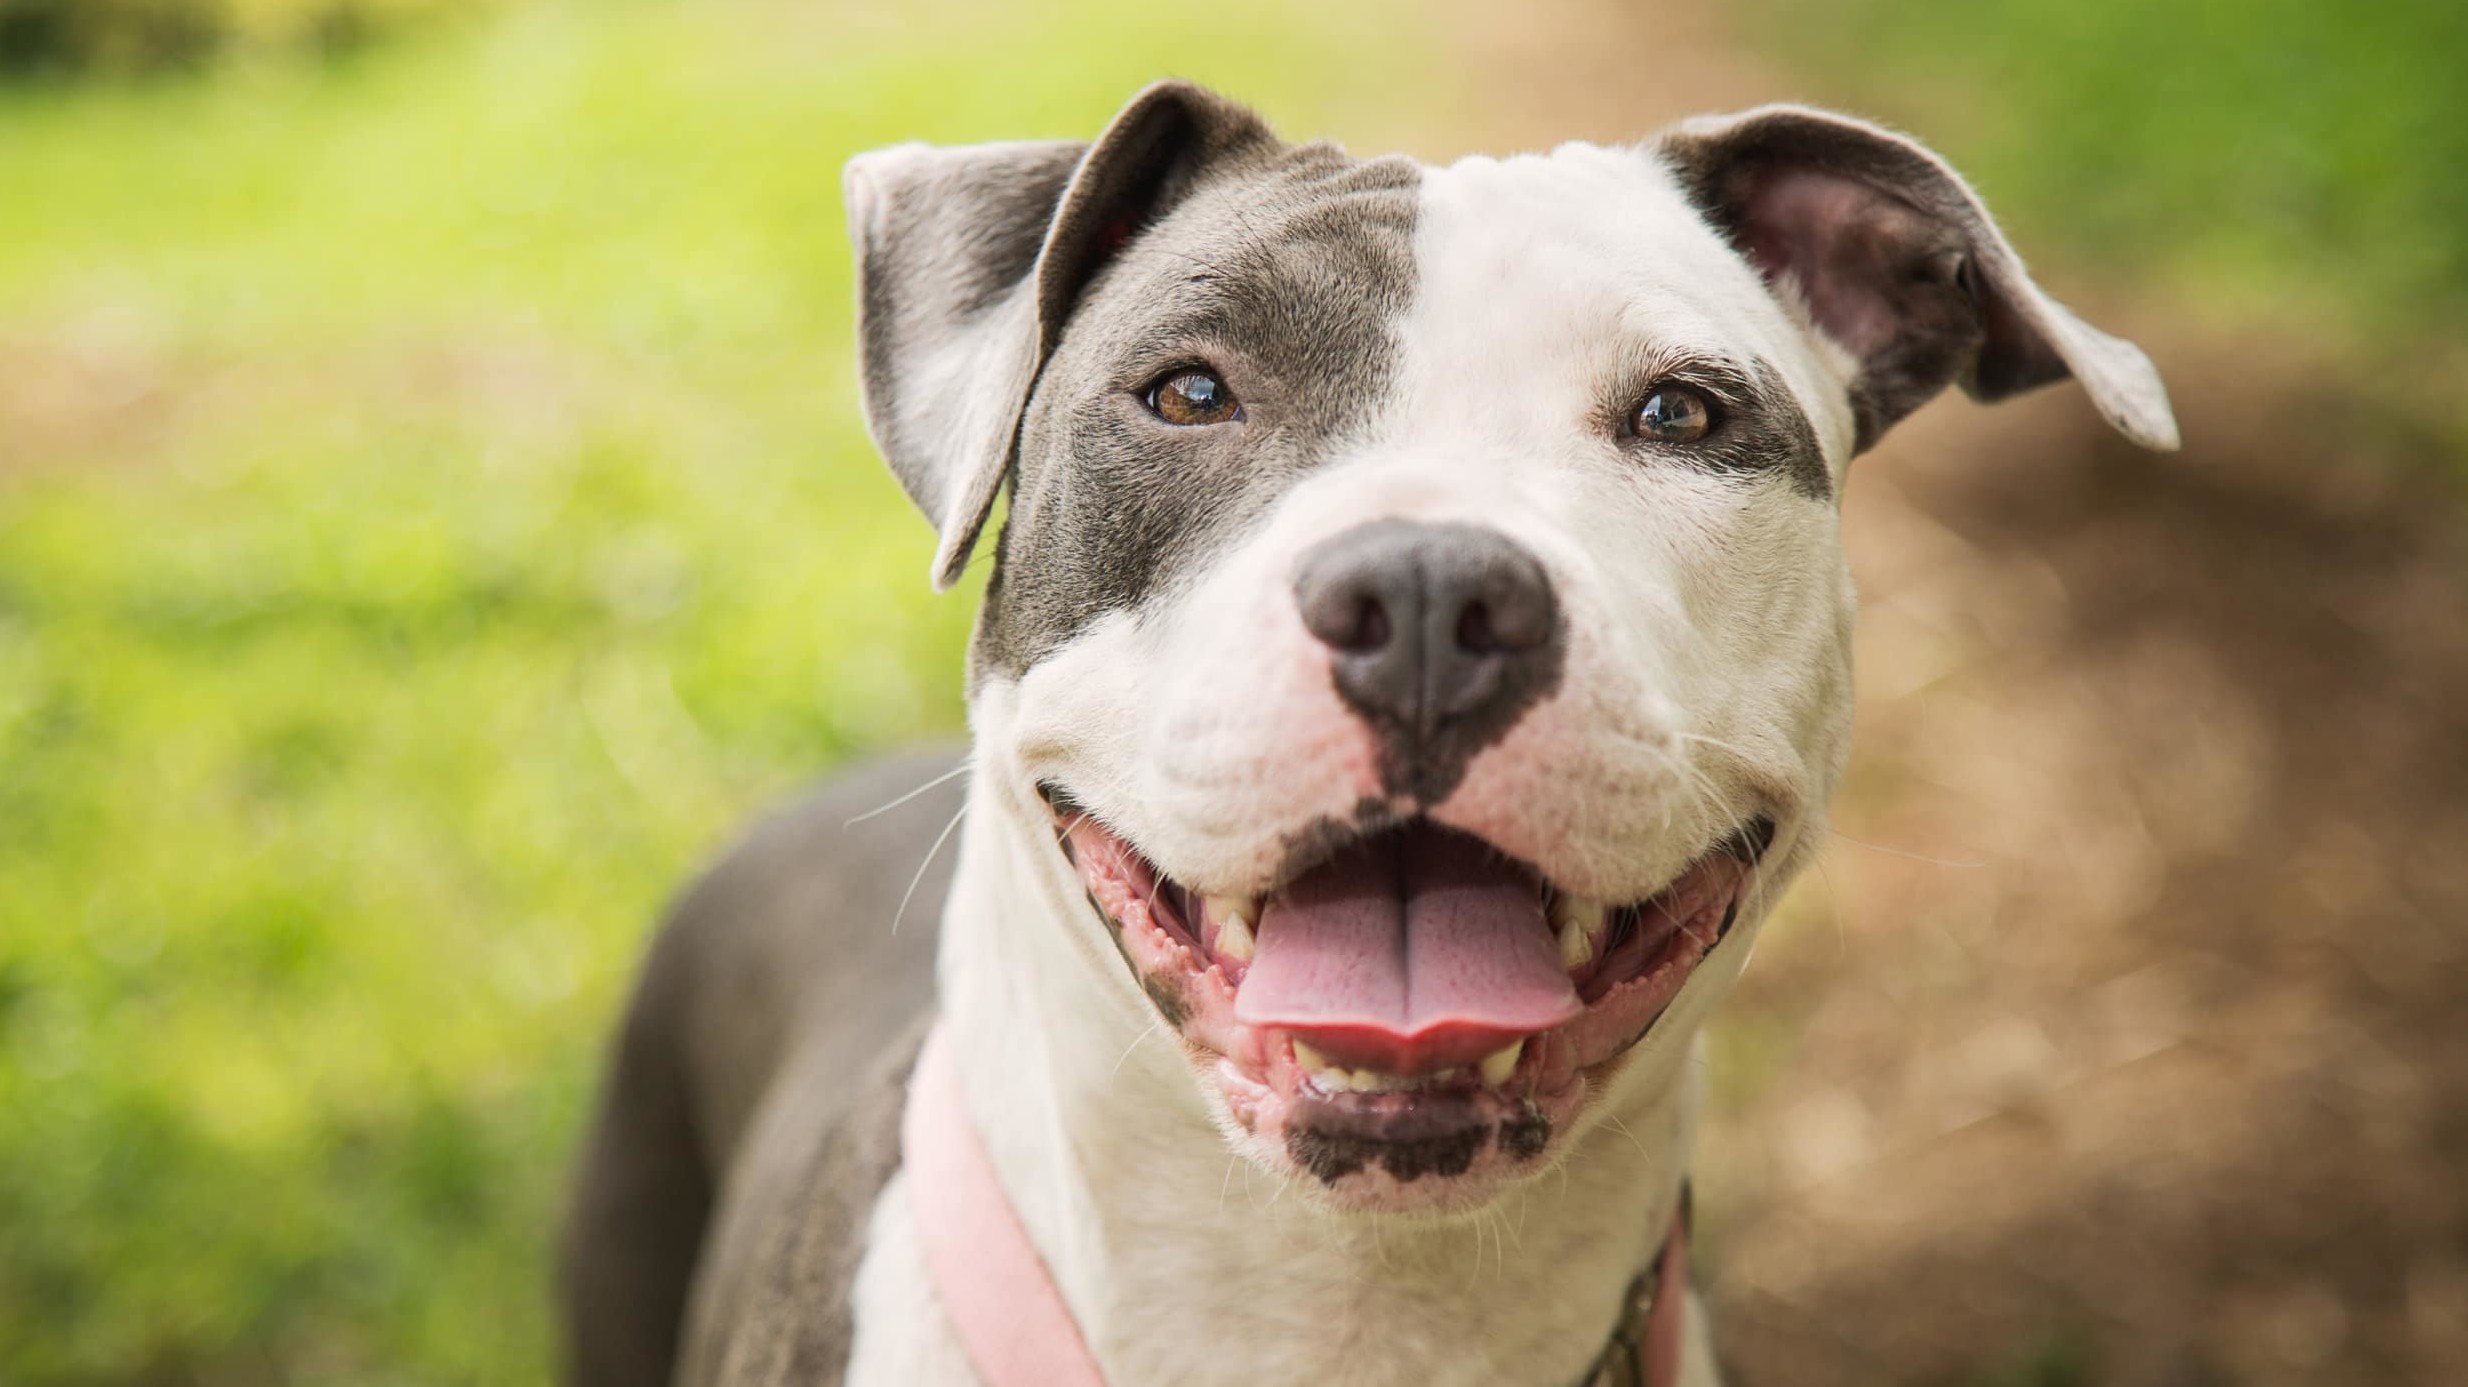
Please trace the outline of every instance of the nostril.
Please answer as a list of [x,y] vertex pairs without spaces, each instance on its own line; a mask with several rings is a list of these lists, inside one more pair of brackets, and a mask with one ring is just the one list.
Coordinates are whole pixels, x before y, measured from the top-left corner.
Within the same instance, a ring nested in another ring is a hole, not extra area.
[[1392,638],[1391,622],[1386,607],[1376,596],[1366,595],[1359,600],[1351,632],[1352,639],[1339,643],[1342,649],[1355,653],[1370,653],[1384,648]]
[[1456,643],[1461,650],[1473,654],[1490,654],[1502,652],[1503,646],[1494,628],[1489,603],[1478,600],[1467,605],[1460,614],[1455,633]]
[[1349,655],[1374,655],[1386,649],[1394,638],[1394,619],[1379,585],[1361,573],[1307,573],[1299,586],[1301,614],[1306,627],[1315,638],[1334,651]]
[[1516,656],[1541,647],[1548,641],[1557,619],[1548,581],[1532,565],[1501,565],[1475,582],[1460,605],[1454,631],[1458,651],[1469,656]]

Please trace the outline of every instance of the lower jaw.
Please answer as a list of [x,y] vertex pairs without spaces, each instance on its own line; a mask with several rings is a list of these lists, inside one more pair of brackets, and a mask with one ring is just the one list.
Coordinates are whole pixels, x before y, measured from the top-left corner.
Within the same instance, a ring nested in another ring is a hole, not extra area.
[[[1209,956],[1155,917],[1131,881],[1091,871],[1085,850],[1072,854],[1127,963],[1221,1102],[1239,1143],[1264,1164],[1299,1177],[1333,1207],[1366,1211],[1441,1211],[1481,1206],[1502,1188],[1542,1168],[1588,1100],[1650,1032],[1691,975],[1728,933],[1754,872],[1743,864],[1724,888],[1680,904],[1693,907],[1652,958],[1626,977],[1590,979],[1582,1012],[1563,1025],[1525,1036],[1505,1077],[1478,1074],[1471,1066],[1415,1082],[1375,1079],[1305,1066],[1287,1031],[1243,1024],[1234,1017],[1240,967]],[[1671,893],[1696,880],[1693,866]]]
[[1494,1192],[1536,1169],[1581,1108],[1591,1083],[1584,1074],[1548,1091],[1509,1085],[1367,1094],[1326,1094],[1305,1086],[1281,1086],[1220,1056],[1209,1075],[1245,1145],[1272,1167],[1291,1171],[1334,1207],[1360,1211],[1443,1211],[1486,1204]]

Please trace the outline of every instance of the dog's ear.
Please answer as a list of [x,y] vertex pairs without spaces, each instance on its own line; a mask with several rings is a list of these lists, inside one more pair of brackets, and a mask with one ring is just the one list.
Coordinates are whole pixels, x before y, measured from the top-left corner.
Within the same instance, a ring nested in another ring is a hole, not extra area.
[[1138,93],[1093,142],[1028,142],[946,147],[911,144],[860,154],[845,166],[844,192],[856,266],[862,392],[869,433],[906,491],[939,531],[931,578],[939,591],[957,580],[1010,470],[1021,417],[1036,378],[1080,295],[1110,256],[1187,192],[1203,165],[1274,138],[1253,113],[1186,82],[1161,82]]
[[1986,403],[2073,375],[2113,427],[2143,446],[2172,450],[2179,437],[2164,387],[2148,359],[2136,346],[2093,329],[2040,291],[1969,186],[1935,154],[1911,140],[1854,119],[1805,108],[1772,105],[1738,114],[1692,120],[1663,135],[1658,148],[1691,198],[1782,295],[1798,297],[1816,326],[1858,362],[1851,392],[1860,451],[1951,382]]

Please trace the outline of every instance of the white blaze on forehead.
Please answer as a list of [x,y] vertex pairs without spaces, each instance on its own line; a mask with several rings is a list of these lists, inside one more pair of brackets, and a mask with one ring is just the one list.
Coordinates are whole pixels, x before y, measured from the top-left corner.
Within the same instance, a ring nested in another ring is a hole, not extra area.
[[1592,418],[1606,384],[1627,384],[1606,375],[1646,352],[1684,352],[1735,363],[1763,362],[1781,374],[1833,461],[1848,454],[1853,426],[1843,391],[1849,370],[1770,293],[1758,275],[1694,209],[1663,165],[1647,151],[1571,143],[1543,155],[1468,158],[1424,174],[1416,232],[1417,298],[1400,331],[1405,401],[1416,424],[1470,431],[1497,443],[1567,431],[1573,420]]

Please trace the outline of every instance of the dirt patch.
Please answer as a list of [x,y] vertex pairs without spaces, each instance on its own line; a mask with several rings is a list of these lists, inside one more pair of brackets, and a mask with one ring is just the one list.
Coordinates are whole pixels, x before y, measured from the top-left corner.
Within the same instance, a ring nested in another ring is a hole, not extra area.
[[2309,375],[2274,380],[2173,352],[2188,451],[2155,458],[2111,441],[2065,392],[1996,413],[1942,409],[1854,469],[1845,519],[1862,592],[1860,728],[1835,851],[1749,974],[1733,1024],[1788,1056],[1769,1063],[1710,1137],[1706,1177],[1725,1338],[1746,1382],[2435,1383],[2468,1373],[2468,1026],[2468,625],[2468,535],[2456,496],[2389,457],[2305,455],[2303,418],[2255,402],[2308,399]]

